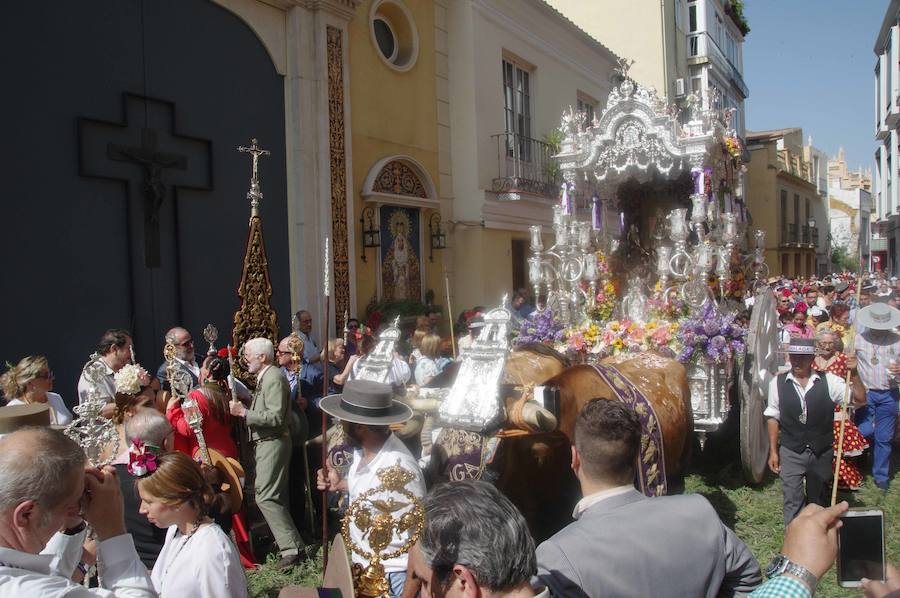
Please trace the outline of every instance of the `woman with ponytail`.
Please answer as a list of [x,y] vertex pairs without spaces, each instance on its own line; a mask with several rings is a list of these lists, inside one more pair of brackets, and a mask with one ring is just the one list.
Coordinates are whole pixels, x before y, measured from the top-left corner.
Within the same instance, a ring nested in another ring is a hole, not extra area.
[[189,596],[241,598],[248,596],[245,574],[236,548],[230,539],[209,515],[210,509],[225,510],[225,495],[215,493],[204,478],[199,465],[186,455],[179,452],[157,454],[158,448],[136,442],[131,448],[129,472],[139,478],[136,484],[141,501],[140,512],[157,527],[168,528],[166,540],[153,569],[151,577],[155,588],[161,598]]
[[7,364],[7,370],[0,378],[0,387],[9,405],[37,403],[46,403],[50,406],[51,425],[68,425],[72,420],[72,415],[60,395],[51,391],[53,387],[53,376],[46,358],[42,356],[28,356],[19,361],[15,366]]

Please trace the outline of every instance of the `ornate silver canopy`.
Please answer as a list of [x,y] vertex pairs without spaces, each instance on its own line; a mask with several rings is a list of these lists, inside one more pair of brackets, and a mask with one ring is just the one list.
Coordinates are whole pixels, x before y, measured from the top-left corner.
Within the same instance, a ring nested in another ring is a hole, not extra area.
[[504,415],[504,411],[499,392],[499,383],[504,369],[509,346],[508,337],[508,330],[511,314],[507,306],[507,297],[504,296],[500,307],[491,310],[484,317],[484,325],[469,351],[465,353],[456,379],[448,395],[439,408],[439,418],[445,425],[484,433],[501,422]]
[[645,182],[655,172],[670,178],[682,170],[702,167],[708,150],[725,133],[725,125],[717,110],[702,109],[698,98],[692,94],[688,97],[689,119],[687,126],[678,122],[676,110],[652,88],[644,88],[628,76],[628,63],[620,62],[620,83],[611,90],[603,112],[591,122],[586,122],[586,115],[571,108],[563,114],[560,128],[564,136],[560,153],[554,156],[559,160],[564,179],[570,183],[576,183],[592,174],[598,182],[616,182],[626,176]]
[[399,315],[392,324],[384,329],[379,335],[377,343],[373,350],[361,360],[358,373],[356,379],[368,380],[383,383],[388,383],[396,342],[400,339],[401,333],[399,326]]

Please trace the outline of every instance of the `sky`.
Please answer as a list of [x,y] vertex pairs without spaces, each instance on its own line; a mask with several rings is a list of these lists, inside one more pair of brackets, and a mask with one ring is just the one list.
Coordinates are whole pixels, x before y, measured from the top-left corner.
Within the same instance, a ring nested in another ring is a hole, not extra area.
[[814,146],[834,157],[843,145],[849,169],[873,167],[875,143],[874,70],[876,58],[873,49],[889,0],[745,0],[745,15],[751,29],[744,42],[744,79],[751,93],[745,105],[746,127],[755,131],[802,126],[805,139],[812,136]]

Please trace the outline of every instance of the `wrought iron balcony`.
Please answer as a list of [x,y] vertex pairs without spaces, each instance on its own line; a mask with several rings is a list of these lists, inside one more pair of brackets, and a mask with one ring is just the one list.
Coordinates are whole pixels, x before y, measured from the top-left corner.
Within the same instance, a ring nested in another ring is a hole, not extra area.
[[794,223],[787,224],[783,224],[781,234],[781,245],[795,244],[799,243],[798,229],[798,225]]
[[812,227],[812,242],[815,247],[819,247],[819,230],[818,226],[814,226],[816,227]]
[[558,166],[552,159],[553,147],[546,142],[513,133],[503,133],[490,136],[496,143],[498,166],[497,177],[492,180],[492,191],[506,199],[520,199],[520,194],[527,194],[547,199],[554,199],[561,184],[561,178]]
[[811,233],[809,225],[804,224],[802,227],[802,243],[807,244],[811,244]]

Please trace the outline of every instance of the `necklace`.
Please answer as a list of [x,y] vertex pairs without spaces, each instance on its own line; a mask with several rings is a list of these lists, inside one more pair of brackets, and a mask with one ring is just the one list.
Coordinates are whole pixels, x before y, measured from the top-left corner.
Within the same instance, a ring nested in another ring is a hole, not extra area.
[[164,586],[167,578],[169,570],[176,561],[180,554],[203,524],[206,517],[203,515],[198,515],[197,520],[193,523],[190,532],[181,536],[185,539],[180,544],[172,557],[168,559],[160,582],[161,588],[160,595],[162,595],[162,586]]

